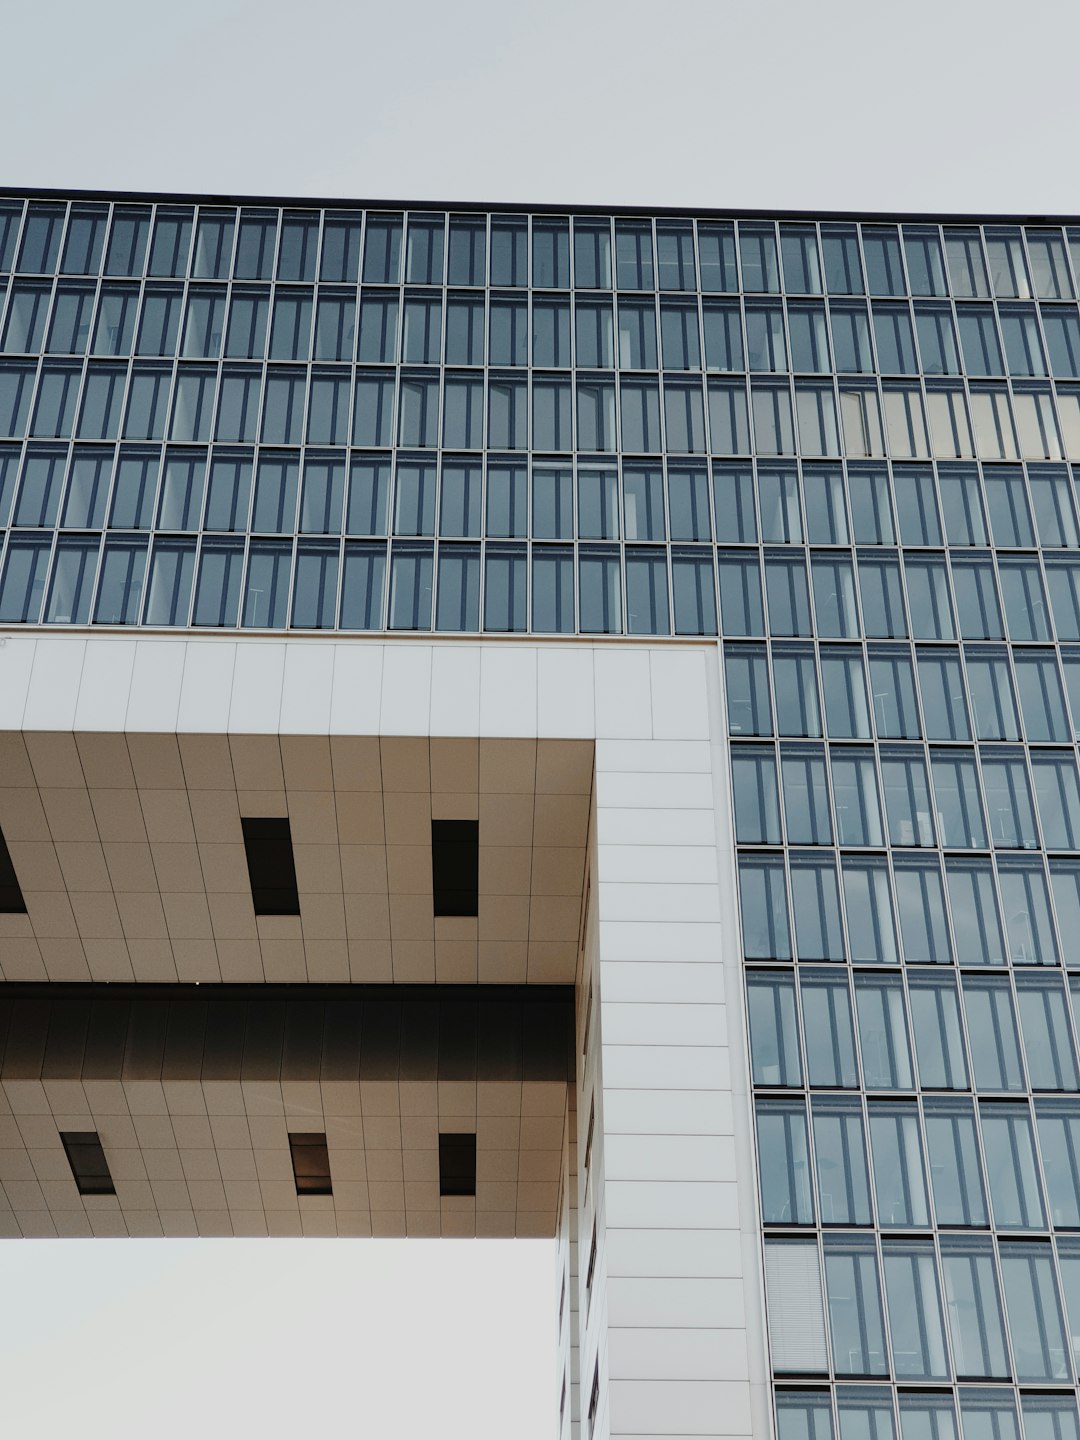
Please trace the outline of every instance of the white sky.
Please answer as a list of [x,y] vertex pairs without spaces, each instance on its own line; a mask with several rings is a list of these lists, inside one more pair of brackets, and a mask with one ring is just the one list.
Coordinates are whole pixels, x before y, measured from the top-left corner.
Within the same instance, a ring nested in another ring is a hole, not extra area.
[[[489,202],[1078,213],[1080,5],[1070,0],[905,0],[904,5],[855,0],[354,0],[8,0],[0,9],[0,184]],[[80,1242],[0,1244],[0,1432],[25,1440],[259,1436],[259,1440],[295,1440],[296,1434],[377,1435],[382,1440],[548,1440],[555,1415],[553,1246],[538,1242]]]

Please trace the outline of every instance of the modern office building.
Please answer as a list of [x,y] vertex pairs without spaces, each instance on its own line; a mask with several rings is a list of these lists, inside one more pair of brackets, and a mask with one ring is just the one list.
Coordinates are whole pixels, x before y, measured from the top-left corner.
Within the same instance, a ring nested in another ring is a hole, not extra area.
[[536,1235],[557,1237],[559,1436],[868,1440],[1080,1440],[1080,797],[1076,745],[1080,729],[1080,221],[513,210],[5,191],[0,221],[0,1235]]

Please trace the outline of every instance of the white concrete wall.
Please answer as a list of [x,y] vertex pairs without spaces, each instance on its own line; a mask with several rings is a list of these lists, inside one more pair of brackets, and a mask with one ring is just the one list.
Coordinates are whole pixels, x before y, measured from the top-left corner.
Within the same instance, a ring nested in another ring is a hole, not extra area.
[[[601,1381],[594,1436],[736,1436],[767,1440],[769,1430],[740,964],[736,947],[733,839],[727,798],[726,741],[717,647],[706,645],[517,641],[356,640],[103,635],[77,638],[30,631],[0,639],[0,730],[573,738],[595,739],[595,820],[582,994],[593,984],[593,1033],[577,1096],[580,1343],[578,1406],[587,1415],[595,1365]],[[584,1144],[592,1104],[596,1115],[589,1194],[584,1189]],[[599,1251],[589,1304],[584,1289],[594,1217]]]

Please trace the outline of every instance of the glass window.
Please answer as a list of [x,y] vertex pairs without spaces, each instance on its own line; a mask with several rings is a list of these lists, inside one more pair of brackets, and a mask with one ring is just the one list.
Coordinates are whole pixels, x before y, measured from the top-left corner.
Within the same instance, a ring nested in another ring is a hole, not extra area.
[[527,470],[523,465],[493,464],[488,466],[486,532],[489,538],[513,538],[527,536],[528,530]]
[[433,553],[430,546],[402,544],[394,546],[391,563],[389,614],[389,629],[426,630],[431,629]]
[[484,627],[485,631],[519,632],[527,630],[527,560],[524,548],[504,546],[491,546],[486,550],[484,584]]
[[917,651],[916,659],[927,737],[933,740],[967,740],[970,736],[963,681],[958,654],[934,649]]
[[821,726],[816,669],[813,653],[809,648],[777,645],[773,652],[774,689],[777,699],[778,732],[782,735],[795,736],[821,736]]
[[820,227],[827,289],[832,294],[862,294],[864,290],[857,229],[854,225],[825,224]]
[[[737,302],[714,302],[703,304],[703,320],[706,367],[711,370],[726,371],[737,371],[745,369],[740,314]],[[643,366],[655,365],[655,340],[648,349],[648,330],[637,346]],[[642,328],[650,327],[654,332],[655,324],[651,307],[634,307],[630,315],[630,324],[640,312]],[[625,306],[620,302],[620,323]],[[1076,348],[1080,354],[1080,340]],[[635,354],[635,349],[630,350],[631,357]],[[634,363],[624,359],[622,363]],[[653,359],[647,359],[651,352]]]
[[266,444],[299,444],[303,437],[303,423],[307,374],[303,371],[290,371],[278,369],[267,372],[261,440]]
[[1008,982],[1004,980],[976,980],[966,976],[963,986],[969,1045],[977,1090],[987,1091],[1018,1091],[1025,1089],[1016,1024]]
[[147,553],[146,540],[109,540],[105,545],[94,618],[96,624],[136,624],[140,613]]
[[533,470],[533,537],[541,539],[553,539],[574,538],[573,472],[568,468],[538,468]]
[[443,277],[443,251],[445,220],[442,215],[409,214],[406,256],[406,283],[417,284],[441,284]]
[[[615,224],[617,283],[620,290],[648,290],[654,288],[651,224],[647,221],[640,222],[623,220]],[[734,260],[732,255],[732,269],[734,269]]]
[[579,288],[610,289],[612,284],[611,263],[611,244],[609,222],[605,220],[600,222],[577,219],[574,224],[575,285]]
[[851,504],[851,523],[852,535],[857,545],[889,545],[894,538],[893,531],[892,509],[889,499],[889,478],[884,470],[869,470],[853,469],[848,472],[848,491]]
[[1030,294],[1030,290],[1022,242],[1019,230],[999,228],[986,230],[986,246],[994,293],[998,297],[1025,297]]
[[870,374],[875,368],[871,349],[869,321],[865,304],[841,304],[833,302],[829,308],[833,337],[834,358],[837,372],[841,374]]
[[[660,310],[663,367],[670,370],[702,369],[697,306],[662,300]],[[598,352],[601,356],[611,356],[610,333],[611,314],[609,305],[597,310],[603,321],[601,341]],[[590,347],[586,347],[584,359],[582,354],[581,335],[582,308],[578,305],[578,364],[606,366],[614,362],[609,358],[589,359]]]
[[232,295],[225,348],[226,357],[260,359],[265,351],[269,312],[269,297],[266,292],[235,290]]
[[917,738],[921,734],[914,685],[914,674],[909,650],[873,646],[869,651],[870,673],[877,733],[880,739]]
[[895,226],[862,226],[862,232],[869,293],[884,295],[901,295],[906,293],[898,235]]
[[724,632],[729,635],[762,636],[764,632],[760,566],[756,557],[747,557],[736,552],[720,552],[717,557],[721,614]]
[[960,373],[960,364],[956,336],[950,311],[947,307],[922,305],[915,308],[915,322],[923,373],[927,375],[954,375]]
[[980,649],[965,651],[969,694],[975,720],[976,734],[979,739],[1015,740],[1019,738],[1019,724],[1007,659],[1004,651]]
[[749,433],[749,422],[745,386],[742,381],[730,382],[719,382],[710,380],[708,387],[709,417],[711,440],[711,450],[713,454],[746,454],[750,452]]
[[858,1088],[855,1054],[851,1005],[847,983],[844,978],[810,970],[802,971],[800,984],[803,1014],[803,1035],[809,1084],[813,1087]]
[[815,230],[812,225],[780,225],[780,238],[785,290],[790,294],[820,294],[822,289],[821,275]]
[[890,843],[896,846],[930,847],[934,845],[934,828],[925,765],[920,751],[882,749],[881,754],[882,782]]
[[693,232],[692,225],[687,222],[658,220],[656,225],[657,269],[660,289],[690,291],[696,288]]
[[769,695],[768,665],[764,646],[730,644],[725,647],[725,686],[729,733],[736,735],[770,736],[773,732]]
[[[618,312],[619,365],[623,368],[640,369],[656,369],[658,364],[657,335],[655,308],[653,300],[631,301],[620,297]],[[738,310],[734,309],[734,326],[729,337],[726,330],[721,338],[734,340],[738,363],[731,365],[720,365],[710,362],[711,368],[741,369],[741,332],[738,325]],[[534,339],[534,363],[569,363],[569,345],[561,362],[553,360],[541,362],[536,359]],[[534,304],[534,334],[538,325],[536,306]],[[721,344],[718,338],[713,346]]]
[[579,623],[582,633],[622,633],[621,577],[618,550],[604,547],[582,547],[579,551]]
[[818,861],[806,856],[792,858],[791,881],[796,945],[800,961],[840,961],[844,959],[844,951],[835,868],[833,861]]
[[249,456],[224,454],[217,452],[214,457],[210,470],[205,521],[206,530],[241,532],[247,530],[252,480],[252,464]]
[[732,770],[737,839],[740,843],[780,844],[780,820],[775,756],[771,748],[740,747],[732,753]]
[[[486,269],[486,221],[483,217],[451,216],[449,224],[448,283],[452,285],[480,286],[484,284]],[[558,255],[558,247],[552,243],[550,257],[553,261]],[[534,271],[536,267],[536,259],[534,255]]]
[[895,931],[895,922],[886,863],[882,860],[861,860],[846,856],[842,865],[845,911],[851,956],[854,964],[894,964],[898,962]]
[[345,474],[344,458],[315,455],[309,452],[305,462],[300,514],[300,532],[304,533],[332,535],[341,533]]
[[671,625],[668,619],[668,566],[664,554],[655,550],[627,550],[626,551],[626,635],[671,635]]
[[988,1223],[985,1195],[973,1111],[970,1102],[927,1099],[924,1106],[927,1147],[937,1223],[942,1226],[985,1227]]
[[50,528],[55,525],[63,483],[65,457],[62,450],[32,448],[27,451],[14,517],[14,524],[21,527],[39,527]]
[[743,289],[752,292],[780,292],[778,259],[775,232],[773,224],[754,224],[743,222],[739,226],[739,243],[742,272]]
[[1005,961],[1005,944],[991,870],[988,863],[975,863],[950,859],[946,863],[946,875],[958,961],[962,965],[1003,965]]
[[[150,207],[118,206],[114,208],[113,222],[106,256],[105,275],[138,275],[142,273],[150,226]],[[48,266],[50,273],[54,265],[59,239],[59,225],[57,223],[55,241],[50,247],[52,261]],[[28,220],[23,243],[23,257],[32,234],[31,220]],[[20,269],[26,268],[21,257]]]
[[833,747],[830,753],[839,843],[845,846],[880,846],[884,843],[874,757],[869,750]]
[[734,228],[732,224],[719,222],[709,223],[703,222],[698,225],[698,242],[701,273],[701,287],[703,291],[726,292],[737,291],[739,287],[736,268]]
[[540,633],[573,633],[575,629],[573,551],[550,547],[535,547],[533,553],[532,590],[532,629]]
[[1044,640],[1051,639],[1046,604],[1038,563],[1034,561],[1002,560],[999,567],[1006,621],[1010,640]]
[[1011,307],[1002,306],[999,313],[1008,371],[1013,376],[1041,376],[1047,373],[1038,332],[1035,306]]
[[1017,1378],[1023,1381],[1063,1381],[1071,1378],[1066,1335],[1054,1271],[1052,1253],[1049,1245],[1011,1243],[1001,1245],[1001,1268]]
[[1068,472],[1065,468],[1033,466],[1029,470],[1029,480],[1040,545],[1051,547],[1076,547],[1080,540],[1077,529]]
[[770,372],[784,371],[788,368],[783,309],[779,304],[748,304],[746,311],[746,340],[748,364],[751,370]]
[[926,1181],[923,1173],[922,1144],[919,1138],[919,1115],[914,1105],[887,1105],[879,1103],[869,1106],[870,1142],[874,1155],[874,1193],[877,1201],[878,1221],[882,1227],[926,1228],[931,1221],[926,1195]]
[[984,1103],[979,1106],[994,1222],[998,1229],[1043,1229],[1045,1225],[1030,1118],[1026,1105]]
[[1076,1404],[1072,1397],[1062,1396],[1023,1394],[1021,1398],[1024,1431],[1029,1440],[1074,1440],[1080,1432],[1077,1421]]
[[999,849],[1034,848],[1037,844],[1035,820],[1023,757],[1017,752],[988,751],[983,752],[982,763],[984,787],[993,845]]
[[918,372],[910,313],[907,306],[903,306],[875,303],[872,308],[875,340],[877,348],[880,373],[885,374],[911,375]]
[[[778,1391],[776,1395],[777,1427],[778,1440],[833,1440],[832,1418],[827,1392],[806,1392]],[[1053,1437],[1046,1436],[1038,1440],[1073,1440],[1073,1436]]]
[[340,625],[343,630],[377,630],[383,628],[383,597],[386,569],[386,546],[346,544],[344,556]]
[[1031,1085],[1034,1090],[1076,1090],[1078,1086],[1078,1073],[1064,992],[1058,979],[1025,975],[1017,977],[1017,995],[1025,1055]]
[[865,678],[861,654],[843,649],[829,649],[821,652],[822,687],[825,700],[826,722],[829,735],[833,738],[870,738],[870,717]]
[[673,549],[671,558],[672,570],[672,592],[675,626],[675,633],[682,635],[713,635],[717,634],[716,585],[711,555],[699,549],[693,550]]
[[[664,379],[664,411],[666,431],[666,447],[669,453],[704,453],[706,449],[704,409],[699,381],[679,382]],[[583,448],[590,448],[583,443]]]
[[[742,927],[744,954],[748,959],[792,959],[783,862],[743,858],[739,864]],[[775,1083],[799,1083],[783,1081]]]
[[758,537],[754,501],[752,473],[748,465],[713,465],[713,493],[717,535],[726,543],[754,543]]
[[241,624],[247,628],[283,629],[286,625],[292,565],[292,543],[252,541],[250,547]]
[[272,278],[277,236],[277,213],[242,209],[240,219],[234,266],[234,276],[239,279],[258,279],[267,280]]
[[931,750],[931,762],[939,832],[942,844],[947,848],[986,849],[988,844],[979,796],[979,789],[973,751],[949,750]]
[[807,540],[813,545],[847,544],[849,539],[846,508],[844,478],[841,470],[806,468],[803,473],[803,490],[806,513]]
[[46,623],[69,624],[86,624],[90,617],[90,606],[97,567],[100,538],[96,536],[91,538],[73,537],[62,537],[57,545],[44,619]]
[[1080,1228],[1080,1114],[1074,1101],[1040,1100],[1036,1106],[1036,1118],[1051,1218],[1055,1227]]
[[884,1345],[884,1330],[876,1257],[872,1239],[860,1240],[855,1237],[825,1237],[825,1273],[834,1370],[839,1375],[885,1375],[888,1370]]
[[914,1088],[902,985],[898,979],[873,977],[857,972],[855,976],[855,992],[864,1083],[868,1090],[910,1090]]
[[389,215],[369,214],[367,218],[362,279],[366,283],[398,284],[401,277],[401,248],[402,220],[400,215]]
[[756,1107],[758,1157],[762,1219],[765,1224],[813,1224],[813,1204],[811,1195],[809,1155],[805,1109],[802,1102],[758,1101]]
[[930,1242],[910,1242],[888,1241],[882,1245],[882,1253],[894,1372],[898,1378],[930,1379],[947,1377],[949,1373],[934,1251]]
[[870,1225],[871,1217],[868,1169],[860,1101],[823,1099],[818,1096],[812,1104],[817,1190],[822,1225]]
[[[663,540],[665,536],[663,473],[658,467],[628,466],[623,471],[623,496],[625,536],[628,541]],[[707,496],[705,510],[707,520]]]
[[1059,963],[1050,913],[1046,881],[1041,862],[1021,861],[1000,862],[998,873],[1011,961],[1020,965]]
[[524,217],[510,216],[497,216],[492,220],[490,250],[490,278],[492,285],[512,287],[524,287],[528,284],[527,265],[527,222]]
[[202,513],[206,474],[206,454],[182,452],[167,452],[158,511],[158,529],[178,531],[198,530]]
[[946,1308],[956,1370],[959,1378],[1008,1378],[1010,1369],[1005,1339],[1000,1295],[995,1270],[992,1246],[988,1240],[944,1237],[942,1241],[942,1261]]
[[[910,975],[909,980],[910,1004],[920,1085],[927,1089],[968,1089],[968,1083],[955,985],[952,979]],[[932,1175],[934,1162],[931,1143]]]
[[444,460],[442,476],[439,533],[442,537],[461,538],[479,537],[481,530],[482,470],[479,464],[468,464]]
[[1042,319],[1049,354],[1051,373],[1058,378],[1074,378],[1080,375],[1080,317],[1076,315],[1075,307],[1042,306]]
[[188,622],[195,566],[195,541],[156,541],[152,554],[148,584],[146,608],[143,623],[150,626],[186,626]]
[[[596,380],[587,381],[579,379],[577,383],[577,416],[579,449],[583,451],[613,451],[616,447],[615,406],[615,387],[613,383]],[[524,417],[522,414],[522,438],[519,443],[524,444]],[[491,443],[498,443],[492,438]],[[677,448],[669,444],[669,448]]]
[[[76,449],[72,460],[61,522],[63,528],[80,529],[101,529],[104,523],[106,504],[111,476],[113,455],[111,450]],[[0,479],[0,522],[6,522],[8,501],[2,497],[6,487]],[[0,469],[4,468],[3,457],[0,457]]]
[[[93,205],[81,206],[72,206],[64,247],[63,258],[60,269],[62,274],[96,275],[100,268],[108,211],[106,206]],[[9,258],[5,259],[3,242],[0,238],[0,269],[9,269]],[[4,233],[4,217],[0,213],[0,237]],[[12,246],[14,239],[14,225],[12,231]]]
[[317,298],[314,349],[314,359],[322,361],[345,361],[352,358],[355,340],[355,300],[352,294],[339,295],[322,290]]
[[[34,380],[35,366],[32,361],[28,364],[0,365],[0,435],[19,437],[24,434]],[[87,405],[84,401],[84,414]]]
[[781,636],[808,635],[812,633],[805,561],[788,558],[788,551],[766,552],[765,568],[769,613],[769,634]]
[[227,279],[230,273],[235,225],[235,214],[231,211],[200,208],[195,234],[195,244],[192,265],[192,276],[198,279]]
[[1080,788],[1074,759],[1070,753],[1033,754],[1032,771],[1038,809],[1045,843],[1048,849],[1080,850]]
[[299,476],[299,465],[297,457],[264,456],[259,460],[252,520],[252,531],[285,534],[294,533],[296,528],[296,511]]
[[195,596],[193,623],[198,626],[236,627],[238,621],[244,553],[243,542],[205,541],[202,547]]
[[474,631],[479,629],[480,557],[479,547],[455,545],[440,546],[435,626],[438,631]]
[[361,218],[359,214],[329,212],[324,216],[320,275],[321,281],[355,285],[358,277],[361,233]]
[[1080,639],[1080,567],[1074,563],[1048,559],[1046,569],[1054,623],[1059,639],[1068,640]]

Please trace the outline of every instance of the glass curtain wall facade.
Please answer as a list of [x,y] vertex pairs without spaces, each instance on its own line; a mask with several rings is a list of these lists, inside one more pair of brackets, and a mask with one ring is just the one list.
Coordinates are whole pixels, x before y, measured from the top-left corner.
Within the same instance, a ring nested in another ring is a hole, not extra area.
[[0,196],[0,624],[717,637],[725,675],[776,1426],[781,1440],[1077,1440],[1080,1361],[1080,555],[1075,464],[1080,464],[1080,226],[411,210]]

